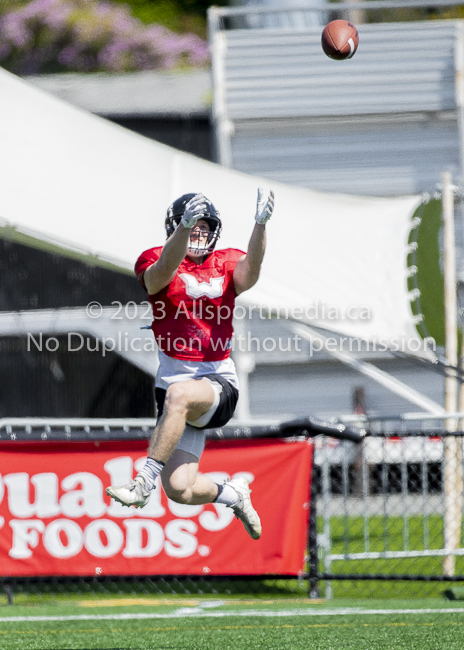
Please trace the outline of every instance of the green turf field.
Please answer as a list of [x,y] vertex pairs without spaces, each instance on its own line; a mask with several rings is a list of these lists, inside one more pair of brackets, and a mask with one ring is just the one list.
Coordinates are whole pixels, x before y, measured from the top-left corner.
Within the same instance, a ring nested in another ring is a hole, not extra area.
[[353,601],[348,608],[345,601],[312,602],[301,598],[290,600],[223,600],[178,598],[176,602],[160,599],[97,600],[89,606],[89,601],[63,603],[43,606],[0,606],[0,647],[5,650],[131,649],[242,650],[257,649],[360,650],[392,649],[399,650],[461,650],[464,646],[464,603],[433,599],[401,601]]

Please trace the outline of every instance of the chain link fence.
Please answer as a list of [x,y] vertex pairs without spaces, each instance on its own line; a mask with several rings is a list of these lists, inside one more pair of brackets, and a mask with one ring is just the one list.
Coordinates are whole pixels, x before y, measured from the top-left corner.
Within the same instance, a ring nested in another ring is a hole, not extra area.
[[[154,596],[158,598],[213,596],[239,596],[243,598],[295,597],[307,596],[310,588],[309,577],[309,549],[311,548],[313,575],[317,572],[316,551],[316,527],[314,518],[309,508],[313,543],[308,539],[308,555],[305,559],[305,566],[299,575],[183,575],[142,575],[50,576],[45,575],[17,577],[5,575],[0,577],[0,583],[4,590],[4,596],[9,604],[59,599],[101,599],[106,597],[143,596]],[[31,450],[38,450],[43,442],[50,448],[50,444],[67,442],[99,444],[103,441],[148,441],[156,421],[152,419],[98,419],[6,418],[0,421],[0,443],[10,445],[31,443]],[[359,440],[365,431],[339,422],[326,422],[309,417],[282,423],[254,427],[230,426],[207,431],[208,440],[242,440],[262,438],[266,439],[285,438],[289,440],[316,436],[321,433],[326,433],[349,440]],[[6,493],[0,480],[1,496],[6,499]],[[46,574],[46,566],[40,572]]]
[[[117,576],[0,578],[6,600],[11,603],[31,602],[65,597],[80,600],[130,596],[151,596],[163,599],[183,597],[238,597],[242,598],[297,597],[325,598],[342,597],[405,597],[441,595],[453,582],[464,581],[463,504],[462,478],[464,473],[462,447],[463,431],[446,431],[444,418],[411,414],[396,418],[359,419],[350,423],[323,422],[310,418],[303,418],[275,426],[249,427],[226,427],[208,432],[208,439],[221,439],[263,437],[315,437],[315,461],[311,487],[312,494],[305,570],[298,576]],[[0,440],[97,440],[105,436],[114,439],[148,439],[153,421],[118,421],[71,421],[9,420],[0,421]],[[454,456],[444,453],[451,441]],[[464,414],[450,414],[457,422]]]
[[[446,589],[445,584],[464,580],[462,433],[458,431],[446,432],[444,418],[410,414],[397,418],[381,418],[363,422],[370,432],[361,444],[337,443],[338,454],[334,454],[329,440],[325,437],[319,446],[316,508],[318,515],[317,521],[318,569],[319,592],[326,597],[369,597],[438,595]],[[461,414],[451,414],[457,421]]]

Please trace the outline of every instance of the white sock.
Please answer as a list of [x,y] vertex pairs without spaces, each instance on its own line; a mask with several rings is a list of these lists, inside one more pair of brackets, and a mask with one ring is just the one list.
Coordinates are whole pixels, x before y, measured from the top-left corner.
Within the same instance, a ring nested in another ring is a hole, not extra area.
[[227,483],[220,485],[218,483],[218,488],[219,490],[218,495],[215,500],[216,503],[220,503],[224,504],[228,506],[233,506],[238,500],[238,495],[234,488]]
[[138,477],[142,477],[144,481],[146,488],[151,491],[155,488],[156,479],[163,469],[165,464],[160,461],[157,461],[149,457],[148,457],[144,467],[141,469],[136,478]]

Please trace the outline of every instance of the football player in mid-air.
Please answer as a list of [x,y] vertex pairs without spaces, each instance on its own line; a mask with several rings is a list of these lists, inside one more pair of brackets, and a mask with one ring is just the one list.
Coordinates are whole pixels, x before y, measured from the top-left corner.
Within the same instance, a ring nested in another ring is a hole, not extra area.
[[135,271],[153,306],[153,332],[159,348],[159,367],[156,378],[156,396],[158,419],[149,447],[146,464],[133,481],[123,486],[107,488],[106,492],[123,505],[143,507],[148,501],[159,474],[168,498],[183,504],[223,503],[230,507],[253,539],[261,537],[261,521],[251,502],[249,484],[241,477],[218,485],[211,478],[198,473],[199,460],[205,445],[204,429],[224,426],[233,415],[238,398],[238,382],[234,364],[230,356],[234,299],[257,282],[265,250],[265,226],[274,209],[274,195],[272,190],[266,200],[259,188],[255,222],[246,253],[235,249],[214,250],[222,228],[218,211],[203,194],[186,194],[174,201],[168,210],[165,223],[167,236],[164,246],[146,250],[136,262]]

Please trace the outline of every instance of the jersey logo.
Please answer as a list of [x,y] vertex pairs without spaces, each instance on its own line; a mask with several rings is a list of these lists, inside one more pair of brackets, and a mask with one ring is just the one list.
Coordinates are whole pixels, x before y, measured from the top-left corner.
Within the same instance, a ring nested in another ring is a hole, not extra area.
[[179,276],[185,284],[187,295],[193,298],[199,298],[203,296],[206,296],[212,299],[217,298],[223,295],[223,284],[226,276],[212,278],[207,282],[203,281],[199,282],[195,277],[186,273],[181,273]]

